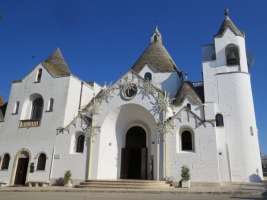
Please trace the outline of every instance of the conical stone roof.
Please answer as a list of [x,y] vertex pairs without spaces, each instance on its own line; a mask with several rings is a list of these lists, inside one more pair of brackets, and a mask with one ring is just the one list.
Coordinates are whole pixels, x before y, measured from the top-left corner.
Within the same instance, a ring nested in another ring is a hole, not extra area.
[[58,76],[69,76],[71,73],[69,68],[59,48],[57,48],[48,58],[45,62],[42,63],[53,75]]
[[5,102],[1,94],[0,95],[0,106],[2,106],[6,103]]
[[231,29],[236,35],[240,36],[245,37],[245,36],[244,32],[239,30],[234,24],[228,16],[228,9],[226,9],[225,12],[226,17],[221,26],[218,32],[215,36],[219,37],[223,36],[227,29],[230,28],[231,28]]
[[198,105],[202,104],[201,96],[198,93],[193,85],[190,81],[184,81],[182,84],[175,97],[175,101],[174,99],[173,104],[178,106],[182,104],[185,98],[189,98],[194,104]]
[[167,51],[161,42],[152,42],[143,53],[136,62],[131,68],[134,72],[139,73],[146,64],[150,66],[155,72],[171,72],[178,71],[176,65]]

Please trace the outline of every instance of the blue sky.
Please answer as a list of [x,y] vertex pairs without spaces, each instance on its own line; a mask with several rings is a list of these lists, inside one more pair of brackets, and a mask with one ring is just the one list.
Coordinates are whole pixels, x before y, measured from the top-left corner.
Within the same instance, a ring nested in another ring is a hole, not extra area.
[[114,82],[123,74],[127,72],[149,44],[151,35],[158,24],[163,39],[163,43],[180,70],[189,72],[189,80],[194,81],[201,80],[201,45],[213,43],[213,37],[217,32],[224,19],[224,9],[228,6],[229,16],[238,28],[246,32],[246,47],[253,52],[255,57],[255,65],[250,69],[261,152],[267,156],[267,123],[266,119],[267,107],[265,102],[267,98],[265,82],[267,71],[266,63],[267,49],[267,28],[266,24],[267,18],[267,0],[249,0],[208,0],[166,0],[162,1],[156,0],[82,0],[78,1],[62,0],[16,0],[8,1],[0,0],[0,11],[3,15],[0,25],[0,94],[8,101],[12,80],[22,79],[29,72],[41,61],[45,61],[54,50],[59,47],[72,73],[85,81],[95,81],[102,85],[105,80],[109,83]]

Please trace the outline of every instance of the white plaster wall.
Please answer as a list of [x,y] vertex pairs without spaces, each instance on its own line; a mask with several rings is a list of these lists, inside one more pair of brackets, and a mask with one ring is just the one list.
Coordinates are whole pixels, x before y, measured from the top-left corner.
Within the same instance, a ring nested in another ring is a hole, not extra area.
[[53,165],[52,178],[57,179],[64,176],[64,174],[67,170],[71,170],[72,176],[73,179],[81,181],[84,181],[85,178],[87,180],[86,173],[88,166],[87,164],[89,155],[90,145],[90,139],[85,137],[84,149],[83,153],[77,153],[75,149],[75,145],[72,143],[77,143],[75,135],[78,134],[85,134],[84,129],[85,123],[79,116],[71,125],[69,129],[62,132],[58,133],[55,139],[55,157]]
[[[65,100],[67,96],[67,92],[69,77],[53,78],[47,70],[40,64],[35,68],[20,82],[12,84],[12,88],[10,93],[9,102],[6,113],[5,121],[2,125],[2,130],[0,136],[0,154],[7,152],[12,155],[13,159],[11,159],[8,171],[3,173],[0,177],[9,177],[9,182],[11,179],[11,173],[15,174],[15,171],[12,172],[14,161],[16,161],[15,155],[23,148],[27,148],[31,151],[32,157],[30,163],[35,163],[35,170],[36,168],[37,160],[33,158],[41,152],[45,152],[48,156],[46,167],[45,171],[33,173],[29,173],[28,180],[48,180],[50,168],[48,163],[51,163],[51,157],[53,144],[56,133],[56,128],[63,125],[63,112],[66,105]],[[41,95],[44,101],[44,106],[41,124],[39,127],[19,128],[20,119],[29,119],[30,115],[23,115],[23,110],[28,108],[24,106],[24,102],[33,94],[37,94]],[[47,105],[50,98],[54,98],[53,112],[46,112]],[[14,105],[17,100],[21,103],[17,114],[12,115]],[[35,83],[36,76],[40,67],[42,70],[42,77],[40,83]]]
[[190,104],[191,106],[191,111],[193,112],[201,118],[203,119],[204,115],[203,114],[203,106],[201,105],[195,105],[189,98],[185,98],[185,99],[182,104],[178,107],[174,107],[175,113],[178,113],[182,107],[185,107],[183,106],[187,107],[187,104]]
[[158,87],[161,91],[165,92],[170,93],[170,98],[174,98],[177,92],[181,85],[181,79],[178,75],[177,72],[171,72],[159,73],[155,73],[147,64],[139,73],[140,76],[144,78],[145,73],[150,72],[152,75],[152,79],[155,84],[156,82],[156,87]]
[[93,88],[96,96],[101,90],[103,88],[98,84],[95,82],[94,83],[94,87]]
[[211,45],[203,45],[202,48],[202,59],[203,63],[205,61],[210,61],[212,60],[212,56],[215,52],[215,48],[214,44],[209,44]]
[[217,81],[215,76],[214,76],[217,72],[217,65],[216,61],[212,61],[210,62],[204,62],[202,63],[203,69],[203,82],[204,86],[205,102],[218,102],[217,97],[218,96],[217,91]]
[[[121,148],[125,148],[125,144],[126,134],[129,129],[134,126],[140,126],[146,130],[147,138],[148,158],[156,153],[156,148],[153,148],[151,153],[151,139],[152,137],[154,142],[156,139],[155,120],[153,116],[143,107],[139,105],[135,104],[128,104],[122,106],[118,108],[107,117],[104,122],[102,126],[100,137],[99,155],[98,162],[98,172],[97,179],[120,179],[121,153]],[[112,145],[108,146],[110,142]],[[153,136],[150,135],[153,134]]]
[[[215,38],[215,44],[217,56],[217,60],[210,62],[203,62],[203,70],[205,97],[206,102],[214,103],[214,116],[218,113],[222,114],[224,118],[224,127],[217,127],[216,130],[218,149],[219,154],[220,174],[221,181],[232,181],[236,182],[243,181],[258,181],[262,178],[258,140],[256,123],[254,109],[250,80],[250,76],[247,72],[247,63],[245,49],[245,42],[243,37],[237,36],[229,29],[228,29],[222,38]],[[225,47],[229,44],[235,44],[239,46],[240,58],[240,66],[226,66],[225,51]],[[211,106],[207,106],[206,109],[206,113],[212,114]],[[251,133],[251,126],[253,130],[253,136]]]
[[[50,169],[52,161],[52,156],[54,145],[56,145],[55,152],[61,152],[62,157],[63,158],[55,161],[55,165],[61,168],[54,167],[53,178],[57,178],[62,177],[67,169],[71,169],[73,172],[73,178],[81,179],[85,179],[85,161],[86,155],[70,155],[70,139],[68,134],[58,135],[56,128],[63,127],[77,116],[78,106],[80,98],[80,89],[81,81],[75,77],[54,77],[40,64],[30,72],[21,82],[13,83],[10,95],[9,102],[6,113],[5,122],[1,122],[0,147],[0,155],[6,152],[10,153],[12,157],[7,171],[0,171],[0,181],[7,181],[6,178],[12,185],[12,178],[11,174],[15,172],[16,166],[12,166],[17,159],[15,154],[23,148],[28,148],[32,155],[32,157],[29,162],[31,163],[35,163],[35,171],[37,166],[37,159],[33,159],[41,152],[45,152],[48,156],[45,171],[36,171],[33,173],[29,173],[27,180],[49,180]],[[19,128],[20,119],[29,119],[31,106],[27,105],[27,102],[32,94],[41,96],[44,101],[44,106],[41,124],[39,127]],[[93,96],[93,89],[85,83],[83,87],[82,106],[83,106],[89,102]],[[53,112],[46,112],[46,111],[50,97],[54,99]],[[40,83],[35,83],[37,73],[40,68],[42,69],[42,75]],[[16,100],[20,102],[18,114],[12,114]],[[75,170],[79,168],[79,172]]]
[[[78,114],[80,99],[81,89],[82,81],[71,75],[68,87],[68,93],[66,106],[65,111],[64,122],[64,126],[68,125],[77,115]],[[85,107],[87,104],[93,97],[94,91],[92,87],[86,84],[83,84],[82,97],[81,104],[81,108]]]
[[[126,129],[130,124],[135,123],[145,127],[148,132],[148,159],[150,154],[155,156],[154,165],[155,163],[154,173],[157,173],[156,163],[158,162],[157,156],[157,144],[150,148],[151,141],[157,142],[156,119],[159,119],[160,115],[153,111],[153,106],[155,103],[154,97],[150,96],[149,98],[142,95],[140,86],[139,85],[137,95],[131,100],[126,100],[121,96],[121,88],[115,89],[111,99],[105,100],[102,103],[99,107],[100,114],[94,116],[94,126],[101,126],[101,133],[94,138],[94,142],[92,145],[92,154],[93,156],[91,164],[90,176],[92,179],[119,178],[120,176],[120,159],[121,149],[124,143],[124,135],[127,131]],[[132,77],[131,73],[124,76]],[[154,177],[158,177],[159,175],[154,174]],[[108,143],[112,143],[111,147]]]
[[[232,73],[234,74],[220,75],[217,76],[218,81],[219,99],[219,108],[224,112],[228,114],[224,116],[225,125],[226,143],[229,149],[229,155],[231,175],[232,181],[258,181],[262,178],[260,157],[258,141],[258,137],[253,102],[250,81],[250,75],[242,73]],[[233,92],[229,91],[229,88],[231,88]],[[251,134],[251,126],[253,130]]]
[[216,54],[217,66],[218,70],[221,66],[222,71],[220,72],[227,72],[227,69],[232,67],[224,67],[226,66],[225,47],[229,44],[235,44],[239,47],[240,61],[240,70],[244,72],[248,72],[247,62],[246,55],[246,51],[245,42],[244,38],[240,36],[236,36],[234,32],[230,29],[227,29],[223,37],[214,38],[215,48]]
[[[171,132],[167,134],[167,176],[172,180],[176,182],[181,180],[180,174],[182,165],[186,165],[190,168],[191,178],[191,182],[219,182],[218,158],[217,151],[215,129],[211,123],[202,124],[194,117],[190,117],[188,121],[188,112],[183,110],[181,119],[175,117],[174,120],[175,127]],[[193,151],[181,151],[181,137],[180,135],[183,130],[190,130],[194,135],[193,139],[194,149]]]

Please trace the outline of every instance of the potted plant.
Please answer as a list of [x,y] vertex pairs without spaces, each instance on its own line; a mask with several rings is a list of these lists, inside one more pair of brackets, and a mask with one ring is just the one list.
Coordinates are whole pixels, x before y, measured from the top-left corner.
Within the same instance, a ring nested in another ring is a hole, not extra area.
[[71,187],[73,182],[71,178],[72,175],[70,170],[67,170],[64,175],[64,186],[69,187]]
[[181,167],[181,178],[182,188],[189,188],[190,186],[190,168],[189,170],[188,166],[184,165]]

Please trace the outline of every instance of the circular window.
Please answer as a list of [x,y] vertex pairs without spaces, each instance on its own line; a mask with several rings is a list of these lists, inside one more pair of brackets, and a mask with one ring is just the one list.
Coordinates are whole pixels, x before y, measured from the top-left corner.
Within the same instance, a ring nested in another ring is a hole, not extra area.
[[138,90],[136,85],[135,84],[131,84],[133,85],[130,85],[122,89],[122,96],[126,99],[133,99],[137,93],[137,89]]

